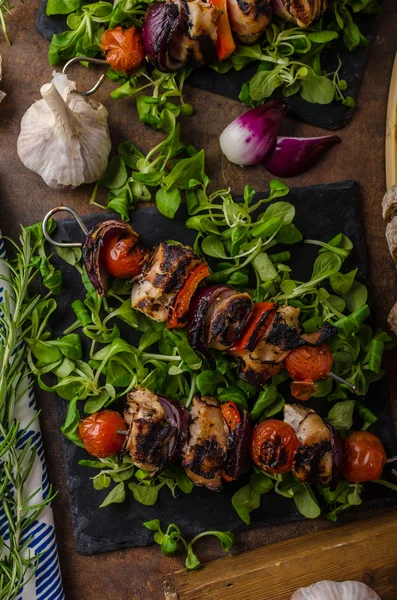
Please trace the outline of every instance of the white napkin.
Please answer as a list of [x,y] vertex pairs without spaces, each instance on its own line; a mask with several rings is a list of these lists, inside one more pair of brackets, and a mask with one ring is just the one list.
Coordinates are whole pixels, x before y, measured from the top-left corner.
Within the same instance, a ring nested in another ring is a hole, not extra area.
[[[43,553],[39,560],[39,566],[32,577],[16,600],[64,600],[64,595],[58,557],[52,509],[48,504],[39,517],[24,534],[24,539],[33,536],[29,545],[30,553]],[[32,504],[37,504],[48,494],[49,486],[39,421],[37,418],[29,427],[20,442],[21,448],[29,439],[31,444],[35,446],[37,451],[36,459],[28,480],[25,485],[25,497],[29,497],[36,490],[40,488],[41,492],[32,499]],[[36,405],[34,397],[32,382],[26,377],[27,390],[16,406],[15,417],[21,424],[22,429],[26,427],[36,414]],[[0,535],[4,537],[6,544],[10,534],[7,529],[7,520],[0,505]],[[0,278],[0,312],[3,299],[3,293],[7,286],[7,282]],[[7,277],[8,269],[4,262],[0,260],[0,274]],[[0,230],[0,258],[5,258],[5,252]]]

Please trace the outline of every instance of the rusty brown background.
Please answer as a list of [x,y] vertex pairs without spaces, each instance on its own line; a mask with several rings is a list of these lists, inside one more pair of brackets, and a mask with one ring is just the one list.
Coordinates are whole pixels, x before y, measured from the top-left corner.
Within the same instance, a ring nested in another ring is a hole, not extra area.
[[[357,109],[350,124],[338,133],[343,142],[335,148],[314,168],[304,175],[288,181],[289,185],[307,185],[355,178],[360,184],[366,237],[373,285],[373,305],[380,325],[385,326],[387,313],[397,297],[396,272],[386,246],[380,203],[385,190],[384,153],[386,108],[391,69],[397,48],[397,0],[384,0],[383,9],[357,103]],[[13,45],[9,47],[0,36],[0,52],[3,57],[3,79],[0,86],[8,94],[0,107],[0,226],[5,235],[17,236],[20,222],[25,225],[42,219],[47,210],[63,202],[85,215],[93,210],[89,204],[90,188],[86,186],[74,191],[64,193],[50,190],[39,177],[25,168],[17,157],[16,144],[21,117],[29,106],[38,99],[40,86],[50,80],[52,71],[47,59],[48,44],[33,28],[39,0],[30,0],[23,6],[19,5],[8,19],[8,26]],[[165,558],[157,547],[138,548],[89,557],[76,555],[62,461],[62,450],[54,396],[40,391],[37,395],[42,408],[41,421],[50,479],[59,493],[53,505],[60,558],[67,600],[159,600],[163,598],[162,579],[164,574],[183,565],[183,557]],[[260,166],[248,169],[241,169],[222,160],[217,138],[226,125],[246,108],[237,102],[186,86],[186,101],[194,105],[195,115],[182,121],[182,140],[206,150],[207,171],[216,186],[230,186],[235,193],[241,193],[245,184],[249,183],[259,191],[266,188],[269,177]],[[130,139],[145,152],[161,137],[137,121],[133,99],[113,101],[108,94],[114,84],[108,80],[96,95],[96,99],[104,103],[109,111],[109,122],[114,148],[121,140]],[[238,535],[235,551],[242,551],[297,536],[329,526],[325,521],[318,520],[263,528]],[[218,543],[207,541],[196,549],[203,561],[222,556]],[[388,378],[391,404],[396,396],[397,380],[394,353],[389,356]],[[324,135],[324,131],[315,127],[291,122],[286,128],[296,135]],[[96,80],[96,72],[76,67],[71,72],[82,88]],[[394,401],[393,414],[395,427],[397,423],[397,405]],[[354,519],[354,510],[345,518]]]

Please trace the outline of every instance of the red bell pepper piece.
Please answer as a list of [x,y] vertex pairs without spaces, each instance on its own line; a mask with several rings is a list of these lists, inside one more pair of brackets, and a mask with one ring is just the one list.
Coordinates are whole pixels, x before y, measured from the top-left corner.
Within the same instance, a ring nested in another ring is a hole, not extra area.
[[[261,331],[264,330],[267,325],[268,319],[273,315],[272,311],[277,308],[278,304],[269,302],[261,302],[254,304],[253,310],[249,319],[240,338],[229,351],[236,355],[242,354],[246,349],[250,349],[249,347],[251,339],[254,335],[255,340],[259,340]],[[254,350],[253,346],[250,350]]]
[[[241,422],[241,418],[240,413],[236,405],[232,400],[221,405],[221,409],[223,417],[229,429],[230,433],[236,429]],[[225,481],[229,482],[233,481],[233,478],[225,474],[224,473],[223,477]]]
[[182,288],[180,290],[177,295],[172,309],[167,321],[167,328],[171,329],[176,328],[183,328],[187,323],[188,312],[191,299],[201,281],[210,275],[209,266],[205,263],[201,263],[190,273]]
[[229,21],[227,10],[227,0],[210,0],[211,4],[219,8],[223,11],[217,30],[217,36],[216,51],[218,60],[222,61],[228,58],[234,51],[236,46],[233,37]]
[[241,423],[241,417],[238,409],[236,405],[232,400],[221,405],[221,409],[223,417],[228,426],[230,433]]

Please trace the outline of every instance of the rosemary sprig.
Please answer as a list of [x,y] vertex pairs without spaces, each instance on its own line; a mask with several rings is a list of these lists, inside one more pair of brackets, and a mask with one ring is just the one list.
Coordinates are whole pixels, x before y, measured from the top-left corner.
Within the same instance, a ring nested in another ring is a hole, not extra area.
[[17,418],[17,414],[22,412],[17,405],[31,385],[24,340],[31,327],[29,321],[31,314],[39,299],[39,294],[30,298],[28,288],[30,283],[40,270],[34,260],[36,243],[32,249],[30,232],[23,228],[19,245],[15,244],[15,260],[7,264],[9,276],[0,275],[3,299],[0,305],[0,497],[0,509],[6,517],[6,530],[4,535],[0,537],[0,581],[1,599],[6,600],[15,600],[37,568],[40,555],[32,554],[28,547],[31,540],[29,529],[52,499],[51,486],[45,498],[41,498],[41,488],[28,492],[28,480],[36,458],[36,449],[29,439],[25,442],[21,441],[37,416],[24,427]]
[[[10,0],[0,0],[0,27],[9,45],[11,45],[11,42],[7,32],[6,22],[5,19],[11,12],[14,7]],[[24,0],[20,0],[21,3],[24,3]]]

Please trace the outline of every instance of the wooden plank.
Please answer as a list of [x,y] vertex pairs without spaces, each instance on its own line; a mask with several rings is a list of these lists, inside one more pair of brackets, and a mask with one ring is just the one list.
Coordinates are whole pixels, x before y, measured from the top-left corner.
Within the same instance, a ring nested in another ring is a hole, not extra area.
[[199,571],[188,573],[184,570],[166,575],[164,582],[165,600],[289,600],[295,590],[323,579],[341,581],[350,579],[362,581],[374,588],[383,600],[397,600],[397,511],[386,515],[319,532],[208,563]]
[[387,189],[390,189],[397,181],[397,53],[396,55],[390,83],[388,105],[387,110],[385,148],[385,153],[386,179]]

